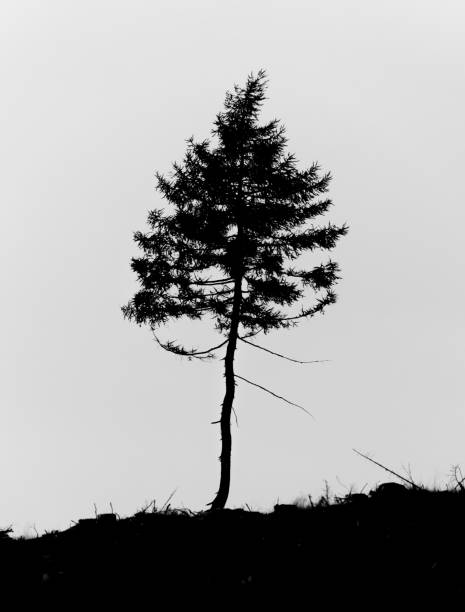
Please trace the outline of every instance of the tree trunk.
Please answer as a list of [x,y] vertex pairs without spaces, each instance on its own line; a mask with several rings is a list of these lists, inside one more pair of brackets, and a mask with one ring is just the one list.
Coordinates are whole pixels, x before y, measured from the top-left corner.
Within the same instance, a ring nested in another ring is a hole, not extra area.
[[209,503],[211,510],[224,509],[229,495],[231,466],[231,449],[232,445],[231,434],[231,415],[235,393],[234,359],[237,343],[242,297],[243,256],[242,252],[243,226],[239,213],[243,197],[243,176],[244,157],[241,150],[238,186],[237,232],[235,243],[235,264],[232,276],[235,280],[233,302],[227,349],[225,357],[225,372],[226,390],[222,405],[220,422],[222,447],[220,457],[221,471],[219,488],[213,501]]
[[235,391],[234,357],[237,344],[240,310],[242,294],[242,279],[240,277],[236,279],[234,291],[233,305],[231,317],[231,324],[225,360],[225,370],[226,390],[222,405],[221,417],[220,421],[222,448],[220,457],[221,469],[220,484],[214,500],[207,505],[211,506],[210,510],[221,509],[225,507],[229,493],[230,485],[231,459],[231,449],[232,445],[231,432],[231,415]]

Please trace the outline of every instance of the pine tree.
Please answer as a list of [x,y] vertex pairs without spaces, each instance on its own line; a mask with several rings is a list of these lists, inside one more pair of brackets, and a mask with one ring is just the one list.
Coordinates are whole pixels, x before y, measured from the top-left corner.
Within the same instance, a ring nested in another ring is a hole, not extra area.
[[[220,421],[222,448],[220,486],[214,500],[209,504],[213,510],[224,508],[229,494],[231,459],[231,417],[237,376],[234,371],[234,361],[238,340],[251,343],[246,339],[258,333],[294,326],[301,320],[313,316],[337,300],[332,286],[338,281],[338,265],[330,260],[309,270],[293,267],[290,263],[306,251],[332,250],[339,238],[347,233],[347,227],[307,225],[316,217],[323,215],[332,204],[330,198],[317,199],[329,189],[330,173],[321,174],[318,164],[313,163],[309,169],[299,170],[294,156],[285,151],[287,141],[284,128],[276,119],[259,126],[258,117],[265,97],[266,73],[260,70],[256,76],[250,74],[244,87],[235,86],[233,91],[226,94],[224,110],[217,115],[212,132],[214,144],[207,140],[196,142],[190,137],[182,164],[175,163],[169,179],[157,173],[157,188],[172,207],[172,215],[162,209],[150,211],[148,218],[150,233],[135,232],[134,240],[143,252],[142,257],[132,259],[131,267],[138,277],[141,287],[130,302],[122,308],[124,316],[140,325],[147,324],[153,332],[170,320],[185,317],[199,319],[206,315],[213,315],[216,329],[225,340],[206,350],[189,349],[173,340],[163,342],[154,334],[155,339],[167,351],[190,358],[208,359],[226,345],[224,361],[225,390]],[[295,313],[285,309],[304,297],[307,288],[315,293],[312,303],[303,306]]]

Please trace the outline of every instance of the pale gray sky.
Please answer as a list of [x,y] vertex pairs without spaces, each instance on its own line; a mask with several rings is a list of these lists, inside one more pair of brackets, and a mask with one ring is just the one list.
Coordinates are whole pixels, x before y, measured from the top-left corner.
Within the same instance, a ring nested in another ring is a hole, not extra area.
[[[241,382],[235,403],[240,428],[233,423],[233,462],[230,506],[246,504],[261,510],[308,493],[319,497],[326,478],[337,495],[390,477],[352,452],[353,446],[398,471],[410,465],[415,478],[427,484],[445,482],[452,465],[465,467],[463,226],[465,220],[463,166],[465,155],[465,7],[461,0],[301,0],[193,1],[5,0],[0,5],[1,235],[1,330],[0,527],[12,524],[16,530],[65,528],[74,520],[110,509],[128,516],[154,497],[161,505],[176,487],[173,504],[199,510],[212,500],[219,482],[219,430],[209,422],[218,418],[223,392],[222,365],[182,361],[156,347],[149,331],[123,320],[120,310],[138,287],[129,260],[138,253],[132,232],[145,229],[148,210],[163,204],[155,189],[154,171],[168,172],[173,161],[183,159],[187,137],[207,138],[226,91],[262,67],[267,70],[270,82],[262,120],[278,117],[286,125],[290,149],[305,167],[315,160],[334,175],[330,191],[335,206],[322,221],[347,222],[351,230],[331,255],[342,267],[338,304],[295,330],[278,332],[261,339],[263,345],[301,359],[332,359],[331,363],[297,366],[242,345],[237,359],[237,372],[306,407],[316,419]],[[208,323],[182,325],[179,338],[205,346],[215,338]]]

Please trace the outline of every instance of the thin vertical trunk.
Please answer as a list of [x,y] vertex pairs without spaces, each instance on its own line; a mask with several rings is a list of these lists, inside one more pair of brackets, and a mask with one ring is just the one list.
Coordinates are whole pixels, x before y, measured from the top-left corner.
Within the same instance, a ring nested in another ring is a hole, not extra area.
[[231,432],[231,415],[235,392],[234,357],[237,344],[239,322],[242,293],[241,287],[242,283],[240,275],[235,282],[233,304],[231,318],[231,326],[229,332],[229,336],[225,359],[225,374],[226,388],[225,395],[223,400],[220,423],[222,448],[220,458],[221,467],[220,484],[215,499],[209,504],[212,510],[224,508],[229,494],[230,484],[231,460],[231,449],[232,445]]
[[231,449],[232,445],[231,434],[231,415],[235,393],[234,359],[237,343],[242,297],[242,285],[243,269],[242,250],[243,228],[240,216],[240,209],[242,205],[243,189],[243,178],[244,156],[241,150],[240,157],[237,200],[238,204],[237,215],[237,235],[234,247],[238,247],[235,253],[236,258],[233,275],[235,280],[233,302],[231,314],[231,322],[225,359],[225,372],[226,390],[222,405],[220,422],[222,447],[220,457],[221,471],[219,488],[214,499],[210,504],[210,510],[223,509],[228,499],[230,487],[231,461]]

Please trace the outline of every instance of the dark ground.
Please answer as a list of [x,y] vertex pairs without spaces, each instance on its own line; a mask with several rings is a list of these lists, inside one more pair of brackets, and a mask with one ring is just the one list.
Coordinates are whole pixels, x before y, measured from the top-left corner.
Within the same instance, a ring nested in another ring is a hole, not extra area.
[[143,512],[122,520],[111,514],[84,520],[65,531],[49,533],[33,539],[13,539],[5,531],[0,539],[0,578],[3,595],[59,604],[61,610],[71,609],[71,602],[81,604],[81,609],[107,610],[124,603],[127,610],[192,607],[223,609],[228,604],[263,607],[284,602],[284,607],[319,610],[351,605],[377,610],[384,604],[414,610],[433,605],[442,610],[465,606],[465,491],[446,491],[408,490],[398,485],[382,487],[368,496],[357,494],[330,503],[324,498],[312,507],[276,506],[273,513],[267,514],[237,509],[193,514],[187,511]]

